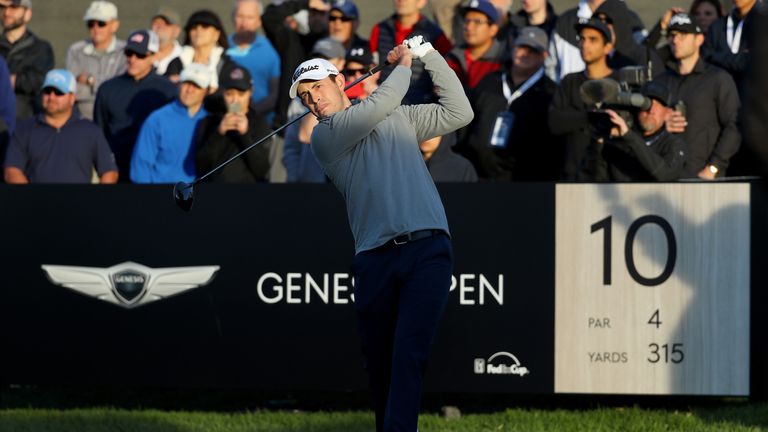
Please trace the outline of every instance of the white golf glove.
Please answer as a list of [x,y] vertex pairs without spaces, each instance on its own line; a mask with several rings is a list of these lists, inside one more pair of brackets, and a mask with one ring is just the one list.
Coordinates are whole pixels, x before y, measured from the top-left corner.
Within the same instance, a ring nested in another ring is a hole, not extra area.
[[409,38],[402,43],[407,47],[408,47],[414,59],[417,59],[422,57],[434,50],[433,46],[429,42],[425,40],[423,36],[420,35]]

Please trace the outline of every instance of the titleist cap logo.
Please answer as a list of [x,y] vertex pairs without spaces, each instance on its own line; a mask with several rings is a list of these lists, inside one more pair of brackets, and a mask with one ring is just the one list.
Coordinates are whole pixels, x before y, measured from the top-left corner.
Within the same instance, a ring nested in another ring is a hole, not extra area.
[[312,71],[317,70],[321,67],[317,64],[305,67],[301,67],[294,73],[293,80],[295,81],[303,74]]

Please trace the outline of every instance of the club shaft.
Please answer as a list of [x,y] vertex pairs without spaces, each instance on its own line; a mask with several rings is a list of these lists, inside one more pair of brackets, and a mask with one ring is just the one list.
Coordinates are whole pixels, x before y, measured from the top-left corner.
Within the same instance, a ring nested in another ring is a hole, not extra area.
[[[193,186],[222,169],[235,160],[253,148],[267,140],[284,129],[302,119],[310,113],[309,109],[296,118],[288,122],[264,137],[250,145],[238,153],[200,177],[194,180],[190,185]],[[386,62],[375,67],[368,72],[345,87],[344,91],[349,89],[385,68],[390,64]]]

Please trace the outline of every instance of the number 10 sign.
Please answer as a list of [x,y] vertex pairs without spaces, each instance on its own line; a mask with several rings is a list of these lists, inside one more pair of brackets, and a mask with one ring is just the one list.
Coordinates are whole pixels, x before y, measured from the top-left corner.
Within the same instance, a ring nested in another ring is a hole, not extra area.
[[556,239],[555,391],[561,393],[658,394],[685,395],[749,395],[750,200],[748,184],[724,183],[719,184],[681,183],[677,184],[577,184],[557,186]]

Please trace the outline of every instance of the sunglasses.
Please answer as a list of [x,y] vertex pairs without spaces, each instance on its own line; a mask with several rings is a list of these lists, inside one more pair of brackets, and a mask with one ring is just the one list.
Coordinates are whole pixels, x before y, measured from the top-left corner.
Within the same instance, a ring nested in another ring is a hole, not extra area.
[[90,28],[97,26],[100,28],[102,28],[106,27],[108,23],[104,21],[93,20],[89,20],[87,23],[87,27]]
[[343,74],[348,75],[354,76],[354,75],[359,73],[361,74],[365,74],[369,72],[370,71],[370,67],[364,67],[366,68],[354,69],[344,69]]
[[130,50],[125,50],[124,53],[125,57],[128,58],[135,56],[138,59],[144,59],[148,57],[148,55],[146,54],[140,54],[134,51]]
[[57,96],[62,96],[66,93],[64,93],[57,89],[52,87],[47,87],[42,90],[43,95],[49,95],[54,94]]
[[353,20],[352,18],[343,16],[329,16],[329,22],[339,21],[344,22],[349,22]]

